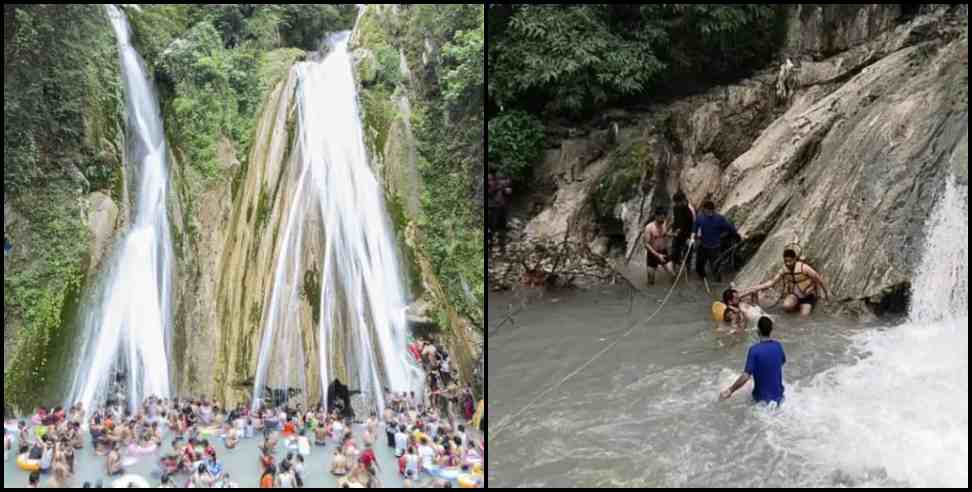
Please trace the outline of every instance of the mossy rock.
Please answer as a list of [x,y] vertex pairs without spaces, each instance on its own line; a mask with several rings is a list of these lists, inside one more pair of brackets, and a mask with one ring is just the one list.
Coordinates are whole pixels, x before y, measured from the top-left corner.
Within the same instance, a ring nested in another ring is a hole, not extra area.
[[320,298],[321,300],[321,274],[316,268],[311,270],[306,271],[304,277],[304,297],[312,308],[312,312],[314,324],[317,325],[320,323],[321,308]]
[[597,215],[601,218],[609,218],[613,216],[616,206],[629,200],[638,194],[638,187],[644,173],[647,183],[653,177],[655,170],[655,164],[650,155],[650,149],[646,142],[634,142],[618,149],[609,157],[611,164],[610,171],[601,178],[593,191],[592,200]]
[[357,49],[354,53],[356,71],[360,83],[365,87],[369,86],[374,83],[377,77],[378,70],[377,59],[372,51],[367,49]]
[[373,49],[382,46],[386,46],[391,44],[388,35],[383,28],[381,20],[379,17],[378,6],[374,5],[369,5],[357,23],[355,36],[356,36],[354,47],[363,47]]
[[391,94],[382,89],[374,88],[374,89],[362,91],[360,99],[363,112],[363,121],[368,145],[376,155],[380,154],[380,150],[385,147],[392,124],[398,113],[391,98]]
[[28,409],[38,404],[52,405],[59,397],[64,375],[68,348],[64,341],[76,338],[74,319],[85,278],[89,233],[80,220],[80,212],[73,184],[67,180],[57,180],[35,188],[34,194],[12,198],[13,209],[24,215],[24,226],[15,240],[20,244],[44,246],[32,248],[29,257],[15,254],[5,261],[4,289],[5,293],[4,313],[10,329],[15,331],[15,344],[8,353],[9,365],[5,359],[4,388],[5,402],[19,409]]

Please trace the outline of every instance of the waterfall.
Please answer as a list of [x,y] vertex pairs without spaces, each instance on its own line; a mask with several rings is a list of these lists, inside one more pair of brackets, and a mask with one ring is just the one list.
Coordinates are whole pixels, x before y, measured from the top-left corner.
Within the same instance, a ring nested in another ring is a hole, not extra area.
[[351,389],[362,391],[376,410],[384,409],[384,388],[396,392],[416,391],[420,395],[425,381],[420,368],[409,359],[406,344],[406,292],[395,244],[395,236],[383,200],[383,189],[368,163],[348,46],[348,33],[339,33],[328,40],[332,48],[322,61],[297,64],[297,137],[294,150],[299,171],[292,207],[287,215],[279,248],[273,287],[265,316],[253,401],[257,409],[264,389],[300,388],[307,395],[306,366],[311,362],[304,359],[305,347],[311,346],[300,326],[301,291],[309,265],[304,265],[304,247],[311,234],[319,234],[324,247],[321,255],[320,298],[307,301],[320,303],[316,342],[322,399],[326,402],[327,387],[338,371],[337,360],[343,360]]
[[865,331],[852,339],[851,353],[859,354],[855,364],[835,367],[815,377],[809,384],[790,387],[780,415],[767,417],[773,431],[773,444],[783,455],[795,453],[830,476],[818,477],[826,483],[846,484],[848,480],[859,486],[968,487],[968,187],[950,178],[929,222],[922,250],[914,252],[923,257],[912,284],[912,304],[907,322],[897,326]]
[[97,284],[93,303],[85,307],[81,318],[83,326],[79,357],[68,404],[82,402],[89,413],[94,405],[122,390],[131,411],[147,396],[169,397],[171,378],[168,364],[171,359],[171,303],[173,255],[166,205],[168,168],[167,149],[156,93],[146,74],[142,60],[130,42],[130,29],[125,14],[113,5],[107,5],[108,16],[116,33],[124,82],[127,118],[125,162],[136,186],[136,201],[130,228],[114,249],[104,273]]

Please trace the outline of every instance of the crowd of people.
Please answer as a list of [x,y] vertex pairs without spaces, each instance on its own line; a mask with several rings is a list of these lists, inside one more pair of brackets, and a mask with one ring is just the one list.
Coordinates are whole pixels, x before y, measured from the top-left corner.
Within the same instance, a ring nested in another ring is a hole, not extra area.
[[471,419],[475,412],[476,402],[472,389],[459,387],[453,375],[454,366],[449,353],[440,345],[430,340],[418,339],[411,343],[408,348],[410,354],[423,368],[427,376],[426,392],[425,399],[431,407],[439,409],[450,417],[456,417],[462,415],[467,421]]
[[[712,199],[705,199],[699,212],[690,205],[684,193],[679,191],[674,194],[671,216],[666,208],[658,207],[643,231],[649,285],[654,285],[656,272],[665,270],[674,280],[680,267],[688,263],[687,257],[695,253],[695,270],[710,294],[709,277],[719,281],[725,263],[733,267],[737,247],[745,240],[730,221],[716,211]],[[715,302],[712,315],[719,321],[738,325],[744,318],[754,322],[762,315],[759,305],[758,294],[775,286],[782,287],[782,305],[785,312],[799,312],[803,318],[810,315],[822,295],[830,297],[822,276],[807,261],[795,252],[794,248],[789,247],[783,251],[783,266],[771,280],[750,288],[730,289],[724,292],[722,302]],[[748,304],[739,301],[749,298]]]
[[[162,488],[235,488],[239,485],[224,468],[215,444],[221,440],[227,454],[250,440],[259,446],[260,483],[246,484],[263,488],[302,488],[309,474],[331,473],[340,488],[382,487],[376,448],[385,445],[396,458],[397,471],[405,487],[483,488],[485,442],[469,432],[475,413],[463,408],[461,412],[442,414],[430,399],[417,399],[414,393],[387,393],[384,414],[373,413],[366,421],[356,422],[341,414],[341,408],[304,410],[301,404],[252,411],[246,404],[227,409],[208,399],[162,399],[150,397],[133,413],[124,404],[112,402],[89,411],[79,404],[69,408],[39,409],[31,419],[5,422],[4,460],[12,458],[14,447],[18,467],[29,472],[28,486],[39,486],[41,473],[50,476],[46,485],[55,489],[75,486],[76,453],[88,446],[104,460],[104,476],[111,481],[126,474],[126,469],[143,457],[158,463],[154,475]],[[321,449],[314,456],[334,456],[328,470],[323,470],[323,463],[307,463],[312,448]],[[85,488],[102,486],[104,482],[83,484]],[[278,450],[288,454],[278,461]],[[468,389],[457,394],[472,396]]]

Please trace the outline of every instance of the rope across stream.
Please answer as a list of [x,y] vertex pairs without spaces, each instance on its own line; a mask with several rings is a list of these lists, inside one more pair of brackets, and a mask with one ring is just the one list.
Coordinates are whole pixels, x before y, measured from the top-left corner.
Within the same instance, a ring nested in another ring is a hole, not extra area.
[[[587,368],[605,354],[614,348],[625,338],[634,332],[639,320],[635,319],[629,323],[629,329],[610,344],[594,355],[591,359],[569,374],[560,381],[538,395],[524,407],[518,411],[508,416],[499,423],[499,427],[488,436],[488,441],[492,442],[507,429],[512,421],[530,409],[545,397]],[[665,306],[673,294],[684,271],[691,249],[684,255],[682,263],[670,289],[657,309],[644,321],[648,322],[658,315]]]

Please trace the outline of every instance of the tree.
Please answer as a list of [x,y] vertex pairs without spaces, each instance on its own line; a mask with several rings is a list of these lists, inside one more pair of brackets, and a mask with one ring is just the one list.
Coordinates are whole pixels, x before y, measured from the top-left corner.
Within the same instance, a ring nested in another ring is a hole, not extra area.
[[763,5],[586,4],[582,5],[503,5],[489,8],[487,23],[489,33],[488,60],[488,97],[499,107],[518,105],[520,97],[540,98],[548,111],[564,114],[605,104],[624,96],[648,95],[661,85],[674,85],[700,78],[708,80],[739,76],[770,59],[780,29],[773,14],[782,12]]

